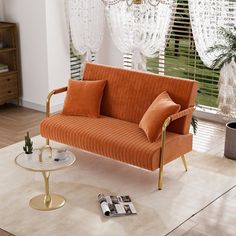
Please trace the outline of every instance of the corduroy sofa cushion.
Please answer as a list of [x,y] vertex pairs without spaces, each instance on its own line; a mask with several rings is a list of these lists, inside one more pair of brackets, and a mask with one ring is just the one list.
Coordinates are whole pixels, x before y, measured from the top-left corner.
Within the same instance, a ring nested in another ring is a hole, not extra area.
[[[93,119],[86,117],[67,116],[58,114],[42,120],[40,127],[40,132],[42,136],[63,143],[89,151],[95,153],[109,157],[113,159],[151,170],[159,169],[160,152],[161,140],[151,143],[147,140],[146,136],[142,130],[138,126],[138,124],[125,121],[104,116],[102,116],[98,119]],[[180,135],[175,133],[167,132],[166,140],[166,144],[168,147],[165,154],[165,163],[166,163],[192,150],[192,134]]]
[[62,114],[67,115],[81,116],[85,116],[93,118],[98,118],[100,115],[100,107],[103,94],[103,92],[106,82],[106,80],[91,81],[87,81],[69,80],[68,83],[68,88],[66,97],[64,103]]
[[[164,91],[167,91],[174,102],[181,105],[181,111],[195,105],[195,100],[197,92],[198,84],[196,81],[177,78],[148,73],[101,65],[91,64],[87,63],[84,71],[83,80],[108,80],[104,90],[101,108],[101,114],[107,116],[139,124],[144,114],[156,97]],[[188,134],[192,116],[191,114],[173,122],[168,128],[169,131],[181,134]]]
[[166,119],[171,115],[177,113],[180,109],[181,108],[179,104],[174,103],[165,90],[164,92],[157,96],[157,97],[153,102],[145,113],[139,124],[139,126],[145,133],[149,141],[152,142],[156,141],[161,135],[162,127]]

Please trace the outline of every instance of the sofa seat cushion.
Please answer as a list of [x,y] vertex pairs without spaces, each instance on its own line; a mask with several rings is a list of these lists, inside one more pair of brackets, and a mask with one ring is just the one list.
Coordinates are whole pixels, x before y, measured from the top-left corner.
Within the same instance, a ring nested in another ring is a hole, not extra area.
[[[147,139],[145,134],[138,126],[138,124],[113,118],[102,116],[99,119],[95,118],[72,116],[67,116],[60,114],[58,114],[45,119],[41,122],[40,129],[41,135],[50,139],[56,141],[80,148],[90,152],[96,153],[120,161],[144,168],[150,170],[154,170],[160,167],[159,166],[161,139],[157,140],[156,142],[150,143]],[[169,162],[177,157],[182,155],[187,152],[191,151],[192,147],[192,134],[180,135],[175,133],[167,132],[166,139],[166,143],[168,146],[165,153],[165,163]]]

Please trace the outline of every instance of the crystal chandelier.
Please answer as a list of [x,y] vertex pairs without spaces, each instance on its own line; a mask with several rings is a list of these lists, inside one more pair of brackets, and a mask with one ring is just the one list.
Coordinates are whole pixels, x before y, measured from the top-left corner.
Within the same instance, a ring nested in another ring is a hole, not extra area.
[[142,70],[146,70],[146,66],[145,57],[157,57],[157,55],[165,50],[167,36],[169,32],[172,18],[176,8],[176,4],[177,0],[162,0],[155,7],[149,4],[147,0],[143,0],[144,4],[135,4],[127,5],[127,0],[113,0],[110,5],[108,0],[105,9],[106,18],[111,36],[112,39],[115,45],[123,55],[130,55],[133,69]]
[[137,5],[144,4],[148,4],[155,7],[156,6],[158,6],[161,2],[165,2],[162,0],[102,0],[105,4],[106,5],[114,5],[120,2],[126,2],[129,7],[134,4]]

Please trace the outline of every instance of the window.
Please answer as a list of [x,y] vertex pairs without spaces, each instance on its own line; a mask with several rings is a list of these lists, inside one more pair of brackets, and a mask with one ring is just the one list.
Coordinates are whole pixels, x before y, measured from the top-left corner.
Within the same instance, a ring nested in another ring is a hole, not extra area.
[[187,79],[196,80],[199,82],[199,93],[197,102],[200,107],[202,105],[212,107],[217,107],[218,85],[219,74],[219,70],[213,70],[206,67],[202,62],[195,48],[190,21],[189,11],[188,6],[188,0],[178,0],[177,9],[172,21],[172,29],[170,32],[169,37],[165,51],[161,52],[158,58],[149,58],[147,61],[147,69],[154,73],[158,73],[176,77],[187,78]]
[[73,52],[71,48],[70,50],[70,65],[71,79],[77,79],[77,80],[81,79],[81,73],[82,69],[81,56],[76,56]]

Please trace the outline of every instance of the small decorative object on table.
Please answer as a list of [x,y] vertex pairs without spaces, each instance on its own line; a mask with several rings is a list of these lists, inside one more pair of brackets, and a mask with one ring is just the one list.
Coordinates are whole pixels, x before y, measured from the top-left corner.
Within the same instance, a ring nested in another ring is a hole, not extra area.
[[29,134],[29,132],[27,132],[27,135],[25,137],[25,146],[23,146],[23,151],[24,149],[25,155],[29,158],[27,159],[32,159],[33,149],[33,142],[30,137]]
[[64,161],[68,159],[67,150],[65,149],[58,149],[55,154],[54,162],[55,161]]
[[132,202],[130,197],[128,195],[124,196],[106,196],[103,194],[99,194],[98,196],[98,200],[100,204],[104,216],[117,216],[128,215],[137,214],[136,210]]

